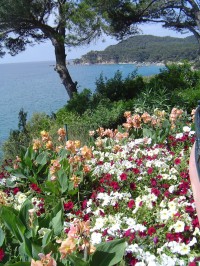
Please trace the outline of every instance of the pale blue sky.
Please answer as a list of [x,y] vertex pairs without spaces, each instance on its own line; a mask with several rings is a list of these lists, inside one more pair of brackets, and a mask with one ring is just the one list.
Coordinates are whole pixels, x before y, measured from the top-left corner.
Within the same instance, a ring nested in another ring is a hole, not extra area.
[[[31,47],[27,47],[26,51],[22,52],[14,57],[9,55],[4,56],[4,58],[0,58],[0,63],[16,63],[21,62],[44,61],[54,61],[54,51],[53,47],[50,42],[45,42],[47,43],[39,44],[34,45],[36,46]],[[79,58],[84,54],[92,50],[104,50],[107,46],[118,43],[115,39],[111,39],[110,37],[107,37],[104,42],[101,39],[89,45],[81,47],[73,48],[67,53],[67,59],[70,59]],[[193,35],[191,33],[187,34],[181,34],[171,30],[167,30],[162,28],[161,25],[155,24],[147,24],[141,27],[143,33],[141,34],[149,34],[157,36],[164,36],[181,37],[185,37],[189,35]]]

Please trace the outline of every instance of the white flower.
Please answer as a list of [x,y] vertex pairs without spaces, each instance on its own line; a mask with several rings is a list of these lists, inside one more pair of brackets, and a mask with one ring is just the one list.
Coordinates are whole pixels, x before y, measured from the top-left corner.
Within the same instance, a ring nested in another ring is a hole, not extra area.
[[186,133],[190,132],[191,128],[187,126],[184,126],[183,128],[183,132],[187,132]]
[[180,133],[176,134],[176,139],[179,139],[183,137],[183,133]]
[[90,230],[94,230],[93,231],[102,229],[104,225],[105,219],[104,219],[101,217],[100,217],[96,219],[95,226]]
[[195,227],[195,229],[193,233],[194,236],[196,236],[200,235],[200,229],[197,227]]
[[184,231],[185,223],[182,221],[177,221],[176,224],[173,225],[173,227],[176,233],[183,232]]
[[17,200],[19,204],[23,204],[24,202],[27,198],[27,197],[24,193],[20,192],[18,192],[15,197]]
[[91,242],[93,245],[101,243],[102,237],[101,233],[99,233],[93,232],[91,235]]
[[194,236],[190,242],[189,242],[188,246],[192,246],[197,243],[197,240]]
[[179,254],[184,255],[186,255],[190,253],[190,247],[184,243],[180,243],[179,248],[180,246],[179,253]]
[[160,219],[163,220],[168,220],[170,217],[169,210],[168,209],[164,209],[160,211]]

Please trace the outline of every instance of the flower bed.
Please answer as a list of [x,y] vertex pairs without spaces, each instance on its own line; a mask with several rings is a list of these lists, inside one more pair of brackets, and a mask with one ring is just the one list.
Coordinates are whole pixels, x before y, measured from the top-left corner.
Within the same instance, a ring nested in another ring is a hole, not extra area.
[[182,110],[173,109],[170,115],[158,110],[152,115],[146,113],[142,115],[133,115],[129,112],[125,112],[126,122],[120,130],[100,129],[89,134],[98,134],[96,138],[91,137],[91,145],[81,147],[79,141],[65,141],[65,129],[58,130],[60,145],[56,147],[47,132],[41,132],[41,140],[34,140],[33,146],[28,149],[25,154],[17,158],[14,164],[5,166],[5,170],[1,175],[1,218],[0,259],[4,265],[50,265],[131,265],[156,265],[186,265],[195,266],[200,260],[199,244],[200,236],[199,224],[192,194],[188,170],[188,165],[190,149],[194,141],[194,133],[191,129],[192,121]]

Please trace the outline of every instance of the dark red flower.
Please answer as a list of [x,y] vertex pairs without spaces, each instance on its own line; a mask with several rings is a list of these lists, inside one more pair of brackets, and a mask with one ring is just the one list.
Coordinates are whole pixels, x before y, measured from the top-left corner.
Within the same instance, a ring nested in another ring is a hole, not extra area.
[[150,227],[147,232],[147,234],[151,236],[156,233],[156,229],[154,227]]
[[113,181],[109,183],[111,184],[110,185],[114,190],[118,190],[120,187],[118,183],[119,182]]
[[17,187],[13,189],[13,194],[15,195],[20,191],[18,187]]
[[175,166],[176,165],[179,165],[181,162],[180,158],[176,158],[174,161]]
[[147,171],[148,174],[152,174],[153,172],[153,168],[151,167],[149,167]]
[[151,191],[151,193],[157,196],[159,196],[161,192],[156,188],[152,188]]
[[140,172],[141,171],[137,168],[133,168],[132,171],[134,174],[139,174]]
[[40,188],[39,188],[37,184],[33,183],[31,185],[30,183],[30,188],[35,191],[35,192],[40,193],[42,192]]
[[65,211],[69,211],[69,210],[73,209],[74,205],[72,201],[68,201],[68,202],[63,204],[64,208]]
[[1,247],[0,249],[0,261],[3,261],[3,259],[5,255],[5,253],[3,249]]
[[124,173],[123,172],[120,176],[121,181],[123,181],[127,180],[127,175]]
[[133,207],[134,205],[135,207],[135,202],[132,198],[128,203],[128,208],[132,209]]
[[135,190],[136,188],[136,184],[133,182],[130,183],[130,188],[131,190]]

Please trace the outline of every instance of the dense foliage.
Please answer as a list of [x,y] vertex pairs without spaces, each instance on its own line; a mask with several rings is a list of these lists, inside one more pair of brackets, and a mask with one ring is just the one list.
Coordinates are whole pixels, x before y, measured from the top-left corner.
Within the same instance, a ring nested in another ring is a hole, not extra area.
[[47,264],[49,266],[93,266],[97,265],[107,266],[122,265],[139,266],[151,265],[160,266],[169,265],[196,266],[199,260],[199,243],[200,231],[191,189],[188,171],[188,161],[191,147],[194,141],[193,118],[184,110],[173,108],[170,113],[157,109],[152,113],[137,113],[125,112],[125,123],[117,130],[99,128],[95,131],[90,131],[90,146],[81,146],[80,141],[66,140],[66,131],[62,127],[58,131],[58,146],[53,142],[49,133],[43,130],[38,138],[33,140],[32,145],[12,162],[8,161],[0,175],[0,219],[1,223],[0,234],[0,265],[14,266],[39,266]]
[[181,64],[171,64],[162,69],[159,74],[149,78],[139,76],[135,71],[127,77],[123,78],[121,73],[117,72],[112,79],[108,79],[101,75],[96,81],[96,90],[93,94],[88,88],[74,95],[73,99],[70,100],[67,105],[60,109],[56,114],[49,116],[42,114],[35,114],[26,124],[18,130],[12,131],[9,138],[3,145],[4,157],[8,159],[13,158],[27,147],[31,139],[38,137],[42,129],[49,131],[55,140],[56,138],[56,129],[67,124],[69,139],[80,139],[84,144],[89,141],[87,132],[102,126],[103,127],[115,129],[120,124],[124,122],[123,114],[126,110],[143,112],[146,111],[151,112],[156,108],[163,109],[167,111],[174,106],[181,107],[190,112],[196,104],[200,94],[199,81],[200,75],[198,70],[192,70],[190,63],[185,62]]
[[135,62],[139,63],[150,62],[175,62],[179,61],[184,60],[194,61],[197,57],[198,53],[198,44],[194,36],[184,38],[166,37],[159,37],[148,35],[136,35],[120,42],[118,44],[109,46],[103,51],[92,51],[84,55],[79,59],[75,60],[75,63],[88,63],[92,64],[101,63],[117,63],[121,62],[124,63]]

